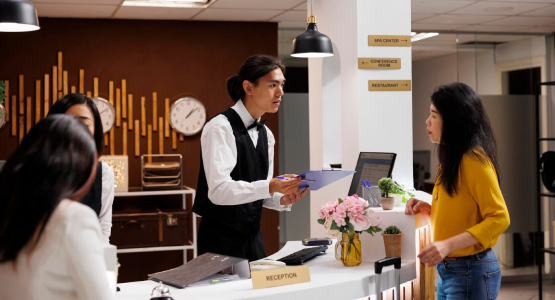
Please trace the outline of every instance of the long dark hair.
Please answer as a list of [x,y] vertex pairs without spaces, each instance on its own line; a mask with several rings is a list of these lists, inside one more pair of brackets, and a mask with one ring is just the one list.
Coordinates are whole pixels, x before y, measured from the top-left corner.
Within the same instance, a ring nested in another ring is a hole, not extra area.
[[229,95],[234,102],[244,98],[245,94],[243,86],[244,80],[247,80],[256,86],[259,79],[277,68],[281,69],[282,73],[285,74],[285,66],[280,61],[280,60],[274,57],[265,55],[255,55],[246,59],[239,71],[239,73],[227,79],[227,87]]
[[492,162],[499,181],[499,167],[497,157],[496,143],[489,119],[481,100],[475,91],[466,84],[456,82],[435,88],[431,96],[431,101],[441,116],[443,124],[440,143],[437,151],[440,167],[437,174],[438,183],[442,184],[444,188],[450,196],[457,193],[460,165],[462,159],[465,154],[471,155],[486,164],[485,155]]
[[36,246],[52,213],[61,200],[71,197],[86,184],[96,163],[96,148],[92,137],[86,126],[76,117],[61,114],[49,116],[33,126],[13,155],[7,161],[0,174],[0,263],[16,260],[18,253],[31,241],[38,228],[38,236],[31,247]]
[[55,103],[51,108],[48,115],[59,114],[65,114],[67,110],[71,107],[75,105],[79,105],[86,104],[91,111],[94,119],[94,138],[99,158],[102,154],[104,149],[104,136],[101,118],[98,110],[94,101],[90,98],[82,94],[78,93],[71,93],[73,94],[68,94],[59,99]]

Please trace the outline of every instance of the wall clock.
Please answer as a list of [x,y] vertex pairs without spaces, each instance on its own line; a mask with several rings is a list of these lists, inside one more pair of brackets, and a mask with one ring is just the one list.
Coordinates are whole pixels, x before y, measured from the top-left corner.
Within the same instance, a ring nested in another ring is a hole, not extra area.
[[115,108],[110,104],[108,100],[105,99],[100,97],[97,97],[92,99],[96,106],[100,114],[101,119],[102,123],[103,131],[105,133],[109,132],[112,127],[114,126],[115,122]]
[[201,131],[206,121],[206,110],[203,104],[197,99],[190,97],[184,97],[175,101],[172,105],[170,111],[170,123],[173,129],[182,134],[188,136],[195,135]]

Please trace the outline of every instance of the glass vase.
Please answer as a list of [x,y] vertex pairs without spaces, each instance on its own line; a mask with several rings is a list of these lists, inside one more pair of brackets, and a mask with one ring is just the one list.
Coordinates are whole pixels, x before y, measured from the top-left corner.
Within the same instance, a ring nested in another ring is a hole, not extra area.
[[361,244],[358,233],[342,233],[342,239],[336,243],[335,250],[335,255],[337,260],[341,260],[344,266],[348,266],[348,267],[360,265],[362,261],[361,248]]

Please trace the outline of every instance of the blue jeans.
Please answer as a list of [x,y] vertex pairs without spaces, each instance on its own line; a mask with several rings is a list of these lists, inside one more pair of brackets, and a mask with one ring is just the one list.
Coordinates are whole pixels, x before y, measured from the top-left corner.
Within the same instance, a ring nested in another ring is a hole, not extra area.
[[440,262],[436,267],[440,277],[437,281],[437,296],[438,300],[485,300],[496,299],[498,295],[501,282],[501,270],[497,259],[492,250],[487,250],[474,255],[463,257],[458,257],[457,260]]

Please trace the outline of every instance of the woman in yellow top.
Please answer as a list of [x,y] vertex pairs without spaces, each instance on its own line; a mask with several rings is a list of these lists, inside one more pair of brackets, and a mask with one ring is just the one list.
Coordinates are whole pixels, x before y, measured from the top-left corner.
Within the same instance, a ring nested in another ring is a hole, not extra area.
[[437,283],[437,299],[470,299],[474,300],[489,299],[496,299],[501,281],[501,271],[496,257],[491,249],[496,243],[499,237],[507,228],[510,222],[506,205],[499,186],[498,166],[495,142],[489,119],[478,95],[468,85],[461,83],[452,83],[437,87],[433,92],[431,98],[430,116],[426,121],[428,135],[431,141],[438,144],[437,151],[440,166],[437,172],[431,205],[426,202],[412,198],[407,202],[406,211],[407,215],[424,214],[430,216],[433,234],[433,243],[424,248],[418,256],[423,262],[431,266],[436,265],[439,275]]

